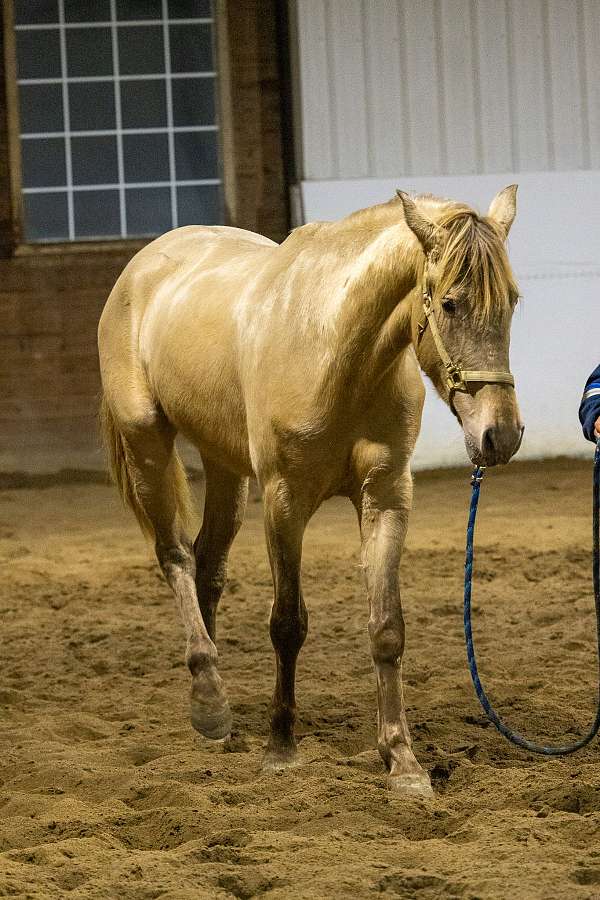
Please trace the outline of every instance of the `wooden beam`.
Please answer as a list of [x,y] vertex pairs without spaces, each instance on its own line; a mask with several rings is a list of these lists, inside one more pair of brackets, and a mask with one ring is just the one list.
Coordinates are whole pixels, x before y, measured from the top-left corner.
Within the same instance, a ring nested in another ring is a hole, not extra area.
[[217,42],[220,106],[221,146],[224,172],[226,220],[231,225],[259,232],[279,241],[284,239],[289,229],[289,204],[284,168],[282,125],[282,85],[278,45],[277,0],[217,0]]
[[20,237],[21,206],[20,185],[21,175],[20,163],[17,84],[14,21],[12,0],[4,0],[2,15],[0,19],[0,256],[5,258],[11,256]]

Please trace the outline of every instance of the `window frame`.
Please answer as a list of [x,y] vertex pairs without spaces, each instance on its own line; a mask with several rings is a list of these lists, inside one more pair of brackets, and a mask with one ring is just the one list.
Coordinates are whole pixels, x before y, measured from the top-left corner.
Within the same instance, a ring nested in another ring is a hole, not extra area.
[[[16,49],[16,32],[13,0],[4,0],[3,5],[3,59],[5,87],[6,117],[5,121],[8,157],[8,174],[10,186],[10,233],[8,242],[15,257],[43,255],[48,256],[65,254],[104,253],[133,253],[150,243],[160,235],[139,237],[134,236],[81,239],[62,241],[27,241],[24,235],[24,219],[21,154],[21,130]],[[228,86],[228,79],[221,73],[222,49],[218,28],[219,13],[223,9],[222,0],[213,0],[213,38],[215,81],[215,110],[219,175],[224,206],[224,220],[228,222],[227,186],[228,154],[224,137],[223,111],[229,107],[223,98],[223,90]]]

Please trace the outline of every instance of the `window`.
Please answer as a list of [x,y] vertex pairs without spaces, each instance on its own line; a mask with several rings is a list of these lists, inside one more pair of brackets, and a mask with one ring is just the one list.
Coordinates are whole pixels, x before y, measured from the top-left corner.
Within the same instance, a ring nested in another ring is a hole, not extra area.
[[35,242],[152,236],[183,224],[209,224],[223,221],[216,102],[212,0],[14,0],[23,202],[23,238]]

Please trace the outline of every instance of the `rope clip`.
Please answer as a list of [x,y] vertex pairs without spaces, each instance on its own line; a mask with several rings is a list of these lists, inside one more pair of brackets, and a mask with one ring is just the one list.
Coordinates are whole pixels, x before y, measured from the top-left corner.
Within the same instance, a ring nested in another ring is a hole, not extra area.
[[477,466],[474,470],[471,477],[471,484],[480,483],[483,479],[485,472],[486,466]]

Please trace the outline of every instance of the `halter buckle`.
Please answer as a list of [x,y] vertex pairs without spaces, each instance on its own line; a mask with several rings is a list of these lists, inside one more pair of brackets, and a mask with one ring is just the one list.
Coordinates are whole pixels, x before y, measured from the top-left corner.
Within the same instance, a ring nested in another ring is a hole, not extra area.
[[447,364],[447,385],[450,391],[462,390],[466,390],[466,386],[461,368],[455,364]]

